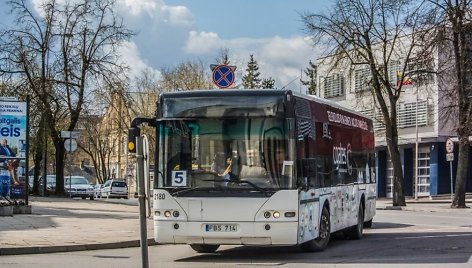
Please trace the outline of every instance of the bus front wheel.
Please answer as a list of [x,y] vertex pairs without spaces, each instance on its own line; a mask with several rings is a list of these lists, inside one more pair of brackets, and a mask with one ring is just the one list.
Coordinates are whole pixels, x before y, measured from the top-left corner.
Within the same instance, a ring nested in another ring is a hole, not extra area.
[[194,250],[199,253],[214,253],[219,247],[219,245],[214,245],[196,244],[191,244],[190,247]]
[[330,238],[331,231],[330,230],[330,217],[329,212],[327,206],[323,207],[323,208],[320,220],[319,229],[319,234],[318,238],[309,241],[302,244],[301,245],[302,250],[309,252],[318,252],[324,250],[327,246],[329,242]]

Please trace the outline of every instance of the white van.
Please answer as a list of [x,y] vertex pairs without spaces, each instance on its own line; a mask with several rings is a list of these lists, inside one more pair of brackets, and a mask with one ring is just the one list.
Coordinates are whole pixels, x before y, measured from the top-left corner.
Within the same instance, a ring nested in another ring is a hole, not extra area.
[[128,199],[128,189],[127,184],[126,182],[122,180],[112,179],[113,180],[108,180],[104,183],[102,188],[101,189],[101,197],[104,198],[104,197],[109,198],[113,197],[122,198]]

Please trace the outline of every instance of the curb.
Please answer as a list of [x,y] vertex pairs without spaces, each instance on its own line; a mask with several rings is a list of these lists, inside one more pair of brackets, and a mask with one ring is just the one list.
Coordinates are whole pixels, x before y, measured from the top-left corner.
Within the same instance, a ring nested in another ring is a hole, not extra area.
[[[132,240],[130,241],[126,241],[105,243],[73,245],[57,246],[45,246],[23,247],[0,248],[0,256],[5,255],[14,255],[35,254],[58,253],[62,252],[83,251],[91,250],[112,249],[135,247],[140,247],[140,240]],[[148,239],[148,246],[152,246],[159,244],[153,239]]]

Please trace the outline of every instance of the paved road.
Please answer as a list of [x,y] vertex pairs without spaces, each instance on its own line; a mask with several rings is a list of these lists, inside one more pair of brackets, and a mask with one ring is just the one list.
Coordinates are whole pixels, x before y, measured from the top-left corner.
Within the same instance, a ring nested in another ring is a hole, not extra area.
[[[149,247],[150,267],[273,267],[396,267],[472,267],[472,223],[471,210],[436,210],[432,213],[424,209],[419,211],[397,210],[378,210],[373,224],[373,228],[366,231],[364,238],[360,241],[337,239],[332,241],[329,246],[324,252],[316,253],[304,253],[296,247],[245,247],[223,246],[214,254],[198,254],[185,245],[162,245]],[[71,268],[80,267],[140,267],[140,248],[127,248],[123,249],[85,251],[62,253],[32,255],[0,256],[0,267],[67,267]]]

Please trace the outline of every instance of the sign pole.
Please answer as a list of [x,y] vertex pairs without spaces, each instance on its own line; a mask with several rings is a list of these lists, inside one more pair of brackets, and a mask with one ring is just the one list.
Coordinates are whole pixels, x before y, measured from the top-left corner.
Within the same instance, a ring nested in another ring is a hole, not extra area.
[[450,179],[451,195],[451,202],[453,199],[453,194],[454,196],[453,189],[453,176],[452,165],[452,161],[449,161],[450,165]]
[[71,199],[72,197],[71,193],[72,191],[71,184],[71,180],[72,164],[72,156],[71,158],[72,150],[72,140],[70,140],[69,145],[69,193]]
[[452,140],[452,139],[448,138],[446,142],[446,152],[447,152],[446,156],[446,160],[449,161],[450,165],[450,178],[451,196],[451,202],[453,199],[454,192],[453,189],[453,178],[452,161],[454,160],[454,156],[453,151],[454,153],[454,144]]
[[69,197],[72,198],[71,190],[72,164],[72,154],[77,148],[77,143],[75,139],[79,138],[81,132],[77,131],[61,131],[61,138],[65,138],[64,144],[64,148],[68,151],[69,165]]
[[140,236],[140,240],[142,263],[142,268],[149,268],[148,250],[147,235],[146,210],[146,205],[145,180],[144,169],[145,165],[144,154],[144,140],[143,136],[137,136],[136,139],[136,147],[137,169],[137,174],[138,196],[139,206]]

